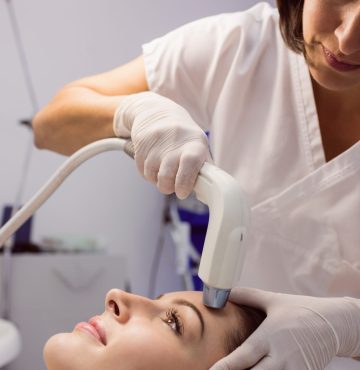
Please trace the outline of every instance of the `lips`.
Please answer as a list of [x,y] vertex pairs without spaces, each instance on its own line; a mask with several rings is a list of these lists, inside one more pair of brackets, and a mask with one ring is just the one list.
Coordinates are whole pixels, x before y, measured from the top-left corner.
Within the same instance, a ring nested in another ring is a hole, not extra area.
[[333,68],[338,71],[343,72],[354,71],[352,70],[360,69],[360,64],[356,64],[339,60],[335,55],[323,46],[322,46],[325,58],[328,64]]
[[76,325],[75,329],[76,329],[91,335],[92,336],[98,341],[104,345],[106,345],[106,334],[104,329],[101,323],[99,316],[96,316],[91,318],[88,322],[81,322]]
[[94,316],[96,317],[92,317],[89,321],[89,324],[93,326],[98,333],[100,337],[101,341],[105,346],[106,344],[106,334],[104,329],[101,323],[99,316]]

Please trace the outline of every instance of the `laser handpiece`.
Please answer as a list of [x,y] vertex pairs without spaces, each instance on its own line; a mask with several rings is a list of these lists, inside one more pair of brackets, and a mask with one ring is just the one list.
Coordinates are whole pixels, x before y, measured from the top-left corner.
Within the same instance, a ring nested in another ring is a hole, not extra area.
[[[204,304],[213,308],[222,308],[226,304],[236,273],[241,267],[245,250],[242,245],[246,230],[249,213],[245,197],[238,184],[230,175],[209,163],[205,163],[201,169],[194,187],[194,191],[198,199],[209,206],[210,217],[199,268],[199,276],[204,283],[203,298]],[[84,147],[72,155],[55,173],[48,181],[0,230],[0,249],[6,241],[56,190],[67,177],[71,173],[81,164],[95,155],[106,151],[121,150],[133,157],[132,143],[123,139],[114,138],[100,140]]]
[[199,270],[198,274],[204,284],[203,291],[203,303],[212,308],[223,308],[227,301],[236,276],[237,272],[241,271],[245,255],[245,248],[243,244],[249,220],[249,210],[245,196],[239,185],[234,178],[224,171],[213,165],[205,163],[201,169],[194,187],[194,191],[198,199],[202,202],[208,205],[210,217],[200,262]]
[[[198,274],[203,283],[203,303],[209,307],[219,309],[224,307],[227,301],[237,273],[241,271],[245,256],[245,248],[243,244],[249,220],[249,209],[245,195],[236,180],[226,172],[213,165],[205,162],[200,171],[195,184],[194,191],[198,200],[206,204],[209,208],[209,222],[202,252]],[[125,152],[134,158],[134,152],[131,141],[128,141],[124,148]]]

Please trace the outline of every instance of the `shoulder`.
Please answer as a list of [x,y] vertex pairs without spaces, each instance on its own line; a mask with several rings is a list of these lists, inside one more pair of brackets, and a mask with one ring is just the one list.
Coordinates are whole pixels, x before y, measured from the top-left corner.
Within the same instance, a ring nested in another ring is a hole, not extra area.
[[195,21],[186,24],[171,32],[169,35],[181,37],[185,34],[191,33],[194,36],[201,36],[205,38],[209,36],[225,36],[230,33],[238,31],[242,34],[254,34],[254,36],[259,36],[259,32],[264,28],[273,27],[274,30],[278,28],[279,15],[277,9],[272,7],[267,3],[263,2],[257,4],[248,10],[231,13],[224,13],[199,19]]
[[[183,25],[171,31],[167,34],[155,40],[177,40],[183,43],[191,43],[195,39],[201,38],[204,40],[212,36],[224,36],[230,32],[236,31],[236,30],[244,34],[258,32],[263,28],[273,24],[277,28],[279,19],[278,10],[267,3],[262,2],[244,11],[229,13],[224,13],[201,18]],[[193,36],[190,38],[185,38],[188,36]]]
[[220,14],[213,16],[208,17],[203,19],[204,21],[208,20],[211,22],[222,22],[226,21],[227,23],[241,26],[245,23],[248,24],[255,23],[260,25],[263,23],[272,22],[277,23],[279,19],[279,14],[277,8],[272,7],[271,5],[265,2],[261,2],[246,10],[237,12]]
[[209,26],[219,24],[236,25],[240,25],[244,23],[242,22],[253,23],[251,22],[260,23],[270,21],[278,22],[279,16],[277,8],[272,7],[269,3],[261,2],[246,10],[235,12],[227,13],[223,13],[202,18],[186,24],[180,28],[189,26],[204,25],[208,24]]
[[170,32],[166,35],[158,39],[147,45],[147,52],[152,52],[153,50],[162,51],[163,55],[173,55],[179,63],[183,62],[189,65],[200,65],[202,69],[204,64],[211,64],[224,57],[230,60],[240,53],[244,56],[249,50],[254,51],[278,45],[281,38],[278,23],[279,18],[277,9],[272,7],[267,3],[260,3],[247,10],[233,13],[225,13],[207,17],[188,23]]

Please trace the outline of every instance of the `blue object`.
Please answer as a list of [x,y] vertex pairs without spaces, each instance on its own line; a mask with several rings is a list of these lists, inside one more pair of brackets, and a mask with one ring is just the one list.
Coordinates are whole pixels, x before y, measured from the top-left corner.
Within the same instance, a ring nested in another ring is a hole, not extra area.
[[[198,252],[201,255],[203,248],[204,243],[208,225],[209,217],[209,212],[200,214],[191,212],[192,211],[181,209],[179,206],[178,211],[181,221],[190,223],[191,238],[191,242],[194,247]],[[203,283],[197,274],[193,274],[193,278],[194,288],[196,290],[202,291],[203,287]],[[194,269],[197,270],[198,264],[189,258],[189,269],[192,270]]]
[[[18,243],[19,242],[25,243],[29,243],[31,238],[32,217],[30,217],[17,231],[14,236],[14,244]],[[3,208],[1,225],[3,225],[10,219],[12,211],[12,206],[6,204]]]
[[[198,213],[192,212],[187,209],[181,209],[181,203],[178,207],[178,211],[181,221],[190,223],[191,236],[191,240],[192,244],[201,256],[203,248],[208,225],[209,219],[209,212]],[[199,291],[203,291],[203,283],[197,274],[193,274],[194,289]],[[198,264],[193,261],[194,260],[189,259],[189,266],[190,270],[198,271]],[[210,133],[209,132],[205,132],[209,140]]]

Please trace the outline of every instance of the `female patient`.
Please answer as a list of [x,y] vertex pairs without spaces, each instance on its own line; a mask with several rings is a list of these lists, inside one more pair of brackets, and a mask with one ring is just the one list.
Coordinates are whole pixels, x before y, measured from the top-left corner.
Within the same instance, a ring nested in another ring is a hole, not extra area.
[[207,370],[218,360],[231,352],[238,346],[260,325],[266,315],[254,309],[229,303],[223,310],[213,310],[203,306],[201,292],[175,292],[166,294],[154,300],[113,289],[107,295],[105,301],[105,310],[103,314],[92,318],[87,322],[77,324],[72,333],[61,333],[50,338],[46,344],[44,351],[45,362],[49,370],[145,370],[178,369]]

